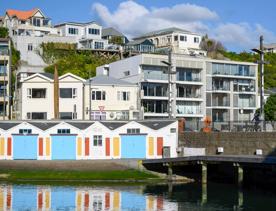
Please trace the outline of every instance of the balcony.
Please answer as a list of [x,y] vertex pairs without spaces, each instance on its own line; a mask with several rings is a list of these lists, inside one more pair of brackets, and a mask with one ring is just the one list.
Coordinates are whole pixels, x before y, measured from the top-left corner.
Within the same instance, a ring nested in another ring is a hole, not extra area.
[[251,68],[251,66],[247,65],[233,64],[229,64],[213,63],[212,66],[212,74],[215,76],[226,76],[231,77],[235,76],[240,77],[255,77],[255,68]]
[[201,82],[201,77],[200,70],[198,69],[194,69],[180,68],[176,68],[177,73],[176,75],[176,79],[177,81],[194,82]]
[[188,115],[194,115],[201,114],[201,108],[199,103],[197,102],[177,102],[176,108],[177,114]]
[[212,106],[215,107],[230,107],[230,98],[229,94],[213,94],[212,97]]
[[234,97],[234,107],[243,108],[255,108],[256,106],[256,99],[255,95],[245,94],[238,94],[240,95],[235,94]]

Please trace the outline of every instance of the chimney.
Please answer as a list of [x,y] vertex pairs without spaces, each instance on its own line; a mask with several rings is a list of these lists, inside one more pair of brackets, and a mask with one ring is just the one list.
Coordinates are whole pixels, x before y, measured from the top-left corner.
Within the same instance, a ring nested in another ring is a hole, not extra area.
[[55,64],[54,79],[54,119],[59,119],[59,80],[58,73],[56,65]]

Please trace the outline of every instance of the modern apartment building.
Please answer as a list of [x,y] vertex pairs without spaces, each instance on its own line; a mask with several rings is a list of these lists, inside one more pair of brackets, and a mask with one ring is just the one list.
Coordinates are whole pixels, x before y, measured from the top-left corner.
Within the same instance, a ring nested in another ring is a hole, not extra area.
[[0,38],[0,120],[6,120],[10,119],[11,115],[11,99],[10,95],[11,91],[11,73],[10,69],[11,65],[10,52],[10,39],[2,38]]
[[[85,119],[98,120],[127,120],[140,119],[140,107],[137,100],[139,89],[137,84],[128,82],[111,77],[102,75],[87,80],[85,88]],[[91,115],[91,118],[88,116]]]
[[93,21],[94,22],[83,23],[71,22],[67,22],[56,25],[55,24],[55,29],[57,29],[59,34],[63,37],[71,37],[75,39],[75,41],[80,49],[104,49],[106,48],[108,44],[108,40],[104,39],[102,39],[102,26]]
[[140,40],[147,39],[151,41],[155,46],[156,50],[160,50],[165,49],[169,47],[171,47],[174,53],[186,54],[191,55],[206,55],[205,51],[201,50],[200,45],[202,37],[198,34],[190,32],[186,30],[181,29],[174,27],[172,27],[147,33],[143,35],[133,38],[134,42],[136,40]]
[[[204,117],[210,116],[214,122],[239,121],[251,120],[257,107],[256,103],[257,93],[257,65],[252,63],[237,62],[224,60],[214,60],[204,57],[179,54],[173,54],[172,58],[173,72],[175,72],[172,77],[172,105],[173,117],[183,117],[188,121],[196,121],[203,120]],[[114,77],[134,83],[138,83],[141,91],[140,94],[141,104],[145,118],[164,118],[168,117],[168,68],[162,61],[168,61],[167,55],[147,54],[142,54],[112,63],[107,66],[102,66],[97,68],[97,75],[109,74],[109,76]]]

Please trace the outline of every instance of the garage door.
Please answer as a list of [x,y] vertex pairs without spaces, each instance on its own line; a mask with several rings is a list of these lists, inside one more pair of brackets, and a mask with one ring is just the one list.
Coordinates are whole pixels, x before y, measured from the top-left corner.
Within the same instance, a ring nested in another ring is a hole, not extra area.
[[37,159],[37,142],[38,136],[19,135],[17,136],[13,136],[13,159]]
[[122,135],[121,138],[121,157],[124,158],[145,158],[146,156],[146,136],[144,135]]
[[52,159],[55,160],[75,160],[76,158],[76,136],[68,136],[65,135],[61,136],[53,136],[51,137],[52,143],[51,141],[52,155]]

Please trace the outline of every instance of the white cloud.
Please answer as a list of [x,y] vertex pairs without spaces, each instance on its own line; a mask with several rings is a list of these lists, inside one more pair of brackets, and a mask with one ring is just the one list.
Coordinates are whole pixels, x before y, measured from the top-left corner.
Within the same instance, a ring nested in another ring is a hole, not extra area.
[[93,4],[93,9],[105,27],[106,26],[111,26],[116,28],[126,35],[131,38],[152,31],[169,27],[177,27],[203,34],[209,33],[209,37],[217,39],[223,43],[226,47],[230,46],[238,50],[247,50],[258,45],[259,35],[263,34],[266,42],[276,42],[276,35],[259,24],[250,24],[246,22],[240,23],[223,23],[223,22],[216,12],[204,7],[193,4],[178,4],[171,7],[151,8],[146,8],[145,6],[129,0],[120,3],[114,11],[110,11],[105,5],[98,3]]

